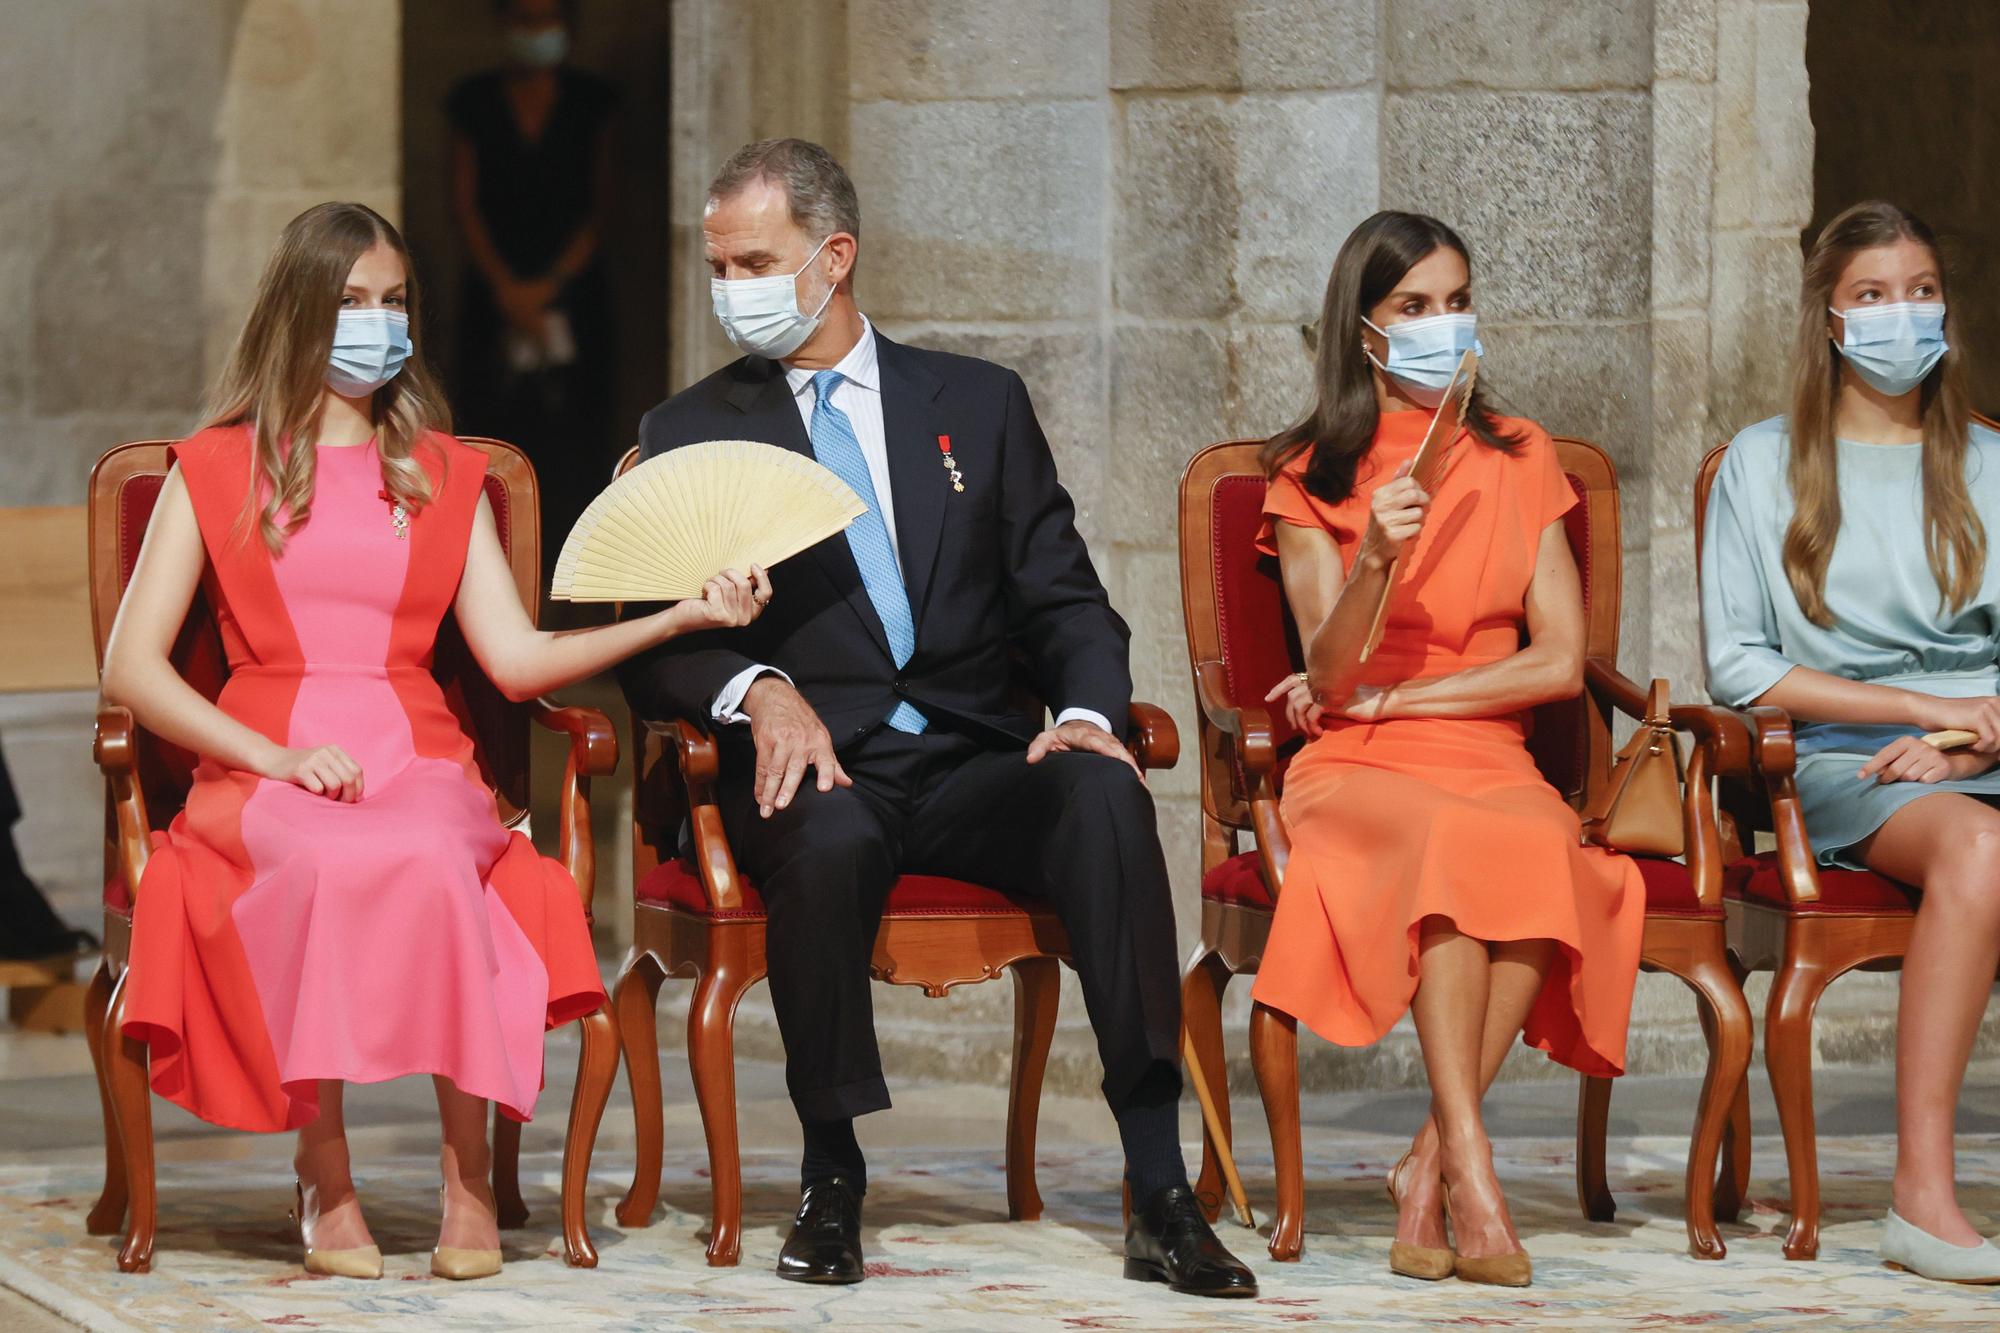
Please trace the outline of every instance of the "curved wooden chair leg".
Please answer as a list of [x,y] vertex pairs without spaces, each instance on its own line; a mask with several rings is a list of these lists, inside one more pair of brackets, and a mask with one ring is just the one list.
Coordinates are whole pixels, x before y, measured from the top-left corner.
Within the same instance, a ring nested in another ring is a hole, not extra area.
[[1726,963],[1719,940],[1713,940],[1694,956],[1682,980],[1695,991],[1709,1048],[1708,1062],[1693,1127],[1685,1181],[1685,1217],[1691,1255],[1700,1259],[1722,1259],[1727,1252],[1716,1228],[1715,1186],[1723,1142],[1746,1084],[1754,1027],[1746,998]]
[[700,977],[690,1004],[687,1045],[694,1089],[702,1118],[710,1170],[711,1192],[711,1233],[706,1254],[709,1266],[735,1266],[740,1258],[742,1189],[734,1079],[733,1018],[738,1003],[753,979],[746,970],[726,959],[715,963]]
[[1584,1217],[1595,1222],[1609,1222],[1615,1219],[1616,1205],[1608,1186],[1605,1162],[1608,1116],[1613,1082],[1609,1077],[1580,1076],[1576,1136],[1576,1178],[1579,1205]]
[[[1184,971],[1182,986],[1182,1022],[1205,1075],[1219,1126],[1224,1135],[1232,1135],[1225,1048],[1221,1029],[1220,1000],[1232,973],[1214,952],[1199,951]],[[1212,1223],[1220,1218],[1224,1201],[1224,1187],[1212,1138],[1204,1131],[1200,1171],[1194,1189],[1205,1216]]]
[[[1748,1200],[1752,1159],[1752,1130],[1750,1116],[1750,1094],[1747,1066],[1749,1055],[1746,1050],[1746,1071],[1738,1082],[1723,1129],[1715,1187],[1714,1208],[1717,1219],[1734,1223],[1740,1221]],[[1728,968],[1739,994],[1748,974],[1737,962],[1733,955],[1726,955]]]
[[599,1124],[616,1075],[619,1053],[617,1031],[608,1003],[580,1019],[582,1042],[576,1085],[566,1132],[561,1184],[561,1217],[566,1261],[573,1267],[595,1267],[599,1258],[589,1236],[586,1215],[589,1168]]
[[518,1229],[527,1223],[529,1213],[521,1194],[519,1178],[519,1161],[522,1124],[504,1114],[496,1103],[493,1108],[492,1186],[495,1198],[497,1225],[504,1230]]
[[104,1185],[85,1222],[88,1235],[115,1235],[124,1221],[127,1202],[127,1186],[123,1150],[118,1131],[116,1111],[112,1100],[107,1065],[107,1043],[116,1040],[105,1031],[114,985],[109,957],[101,958],[85,994],[85,1035],[98,1089],[105,1150]]
[[664,1136],[660,1062],[656,1012],[658,994],[665,977],[664,969],[652,955],[640,949],[629,959],[616,981],[612,1000],[619,1040],[632,1099],[636,1139],[634,1177],[614,1216],[625,1227],[649,1226],[660,1192]]
[[1014,1045],[1006,1133],[1006,1176],[1010,1220],[1032,1221],[1040,1219],[1044,1208],[1036,1183],[1035,1151],[1040,1097],[1060,1000],[1059,961],[1051,956],[1021,959],[1011,966],[1015,989]]
[[124,1172],[128,1190],[127,1231],[118,1258],[119,1270],[130,1273],[149,1272],[155,1239],[157,1206],[148,1075],[148,1049],[144,1043],[123,1034],[130,969],[121,976],[111,998],[105,1028],[108,1080],[124,1158]]
[[1820,964],[1795,958],[1789,945],[1772,984],[1764,1027],[1765,1063],[1776,1101],[1787,1159],[1790,1184],[1792,1218],[1783,1247],[1787,1259],[1806,1260],[1816,1259],[1821,1208],[1816,1146],[1811,1044],[1813,1015],[1819,996],[1831,978]]
[[1296,1022],[1291,1016],[1256,1003],[1249,1026],[1252,1064],[1263,1100],[1271,1138],[1276,1180],[1277,1210],[1268,1249],[1274,1261],[1297,1261],[1302,1245],[1304,1204],[1300,1093],[1298,1084]]

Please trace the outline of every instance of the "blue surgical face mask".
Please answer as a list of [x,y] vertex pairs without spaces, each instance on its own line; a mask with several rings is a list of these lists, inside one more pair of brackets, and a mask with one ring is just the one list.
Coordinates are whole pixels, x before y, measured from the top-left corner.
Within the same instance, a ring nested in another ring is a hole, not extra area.
[[1945,307],[1942,303],[1904,303],[1854,307],[1845,311],[1828,310],[1844,319],[1843,338],[1837,345],[1848,365],[1867,383],[1885,395],[1900,396],[1919,386],[1948,349],[1943,334]]
[[1466,350],[1483,358],[1483,348],[1476,336],[1476,315],[1469,313],[1449,313],[1394,323],[1384,328],[1362,316],[1363,324],[1385,337],[1389,346],[1386,363],[1366,351],[1370,361],[1395,381],[1407,397],[1425,407],[1435,407],[1441,400]]
[[831,235],[818,244],[801,269],[793,273],[753,278],[711,280],[712,308],[726,335],[741,351],[777,361],[793,353],[816,332],[835,288],[830,285],[818,308],[808,316],[798,305],[797,277],[809,269]]
[[412,353],[407,313],[384,308],[339,310],[326,382],[337,393],[350,398],[366,397],[390,382],[400,371]]
[[506,45],[510,56],[516,64],[529,68],[549,68],[560,64],[568,53],[569,38],[566,30],[558,25],[531,31],[511,27],[505,34]]

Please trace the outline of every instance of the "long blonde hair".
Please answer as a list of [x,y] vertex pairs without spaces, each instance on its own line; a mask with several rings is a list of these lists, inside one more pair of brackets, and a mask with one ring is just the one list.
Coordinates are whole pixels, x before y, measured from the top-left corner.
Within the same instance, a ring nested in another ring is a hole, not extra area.
[[1790,412],[1788,477],[1795,508],[1783,545],[1783,564],[1794,595],[1804,614],[1817,625],[1830,626],[1833,618],[1825,599],[1826,576],[1841,523],[1834,430],[1840,371],[1828,324],[1834,290],[1852,258],[1863,250],[1913,239],[1931,251],[1945,305],[1946,352],[1921,385],[1922,485],[1928,562],[1940,593],[1940,610],[1964,606],[1975,594],[1985,573],[1986,533],[1971,500],[1964,472],[1971,418],[1953,306],[1945,289],[1945,266],[1933,230],[1919,218],[1894,204],[1870,200],[1847,209],[1825,226],[1805,260]]
[[417,277],[406,244],[393,226],[371,208],[355,203],[323,203],[307,210],[286,225],[263,271],[256,297],[227,363],[210,392],[203,416],[205,428],[250,423],[254,431],[253,474],[243,516],[255,515],[260,535],[274,555],[282,552],[287,537],[310,518],[315,485],[315,450],[308,445],[317,437],[339,303],[354,262],[377,244],[387,244],[403,260],[412,354],[399,373],[375,393],[372,406],[385,491],[414,510],[431,500],[431,479],[413,452],[429,430],[450,430],[449,408],[422,361]]

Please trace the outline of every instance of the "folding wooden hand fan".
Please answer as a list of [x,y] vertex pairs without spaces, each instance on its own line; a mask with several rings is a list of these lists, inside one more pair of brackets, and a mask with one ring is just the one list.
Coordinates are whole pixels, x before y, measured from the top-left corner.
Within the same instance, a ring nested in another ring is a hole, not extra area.
[[591,502],[565,540],[552,577],[551,598],[576,602],[677,600],[701,596],[705,581],[726,570],[773,565],[841,531],[867,509],[861,499],[829,469],[808,456],[768,444],[749,441],[713,441],[676,448],[632,467]]
[[[1463,426],[1477,375],[1477,353],[1468,349],[1453,374],[1413,462],[1409,476],[1427,493],[1432,493],[1447,461],[1451,444]],[[1386,614],[1400,567],[1400,553],[1389,570],[1374,612],[1369,633],[1361,651],[1360,660],[1366,662],[1380,643],[1386,623]]]

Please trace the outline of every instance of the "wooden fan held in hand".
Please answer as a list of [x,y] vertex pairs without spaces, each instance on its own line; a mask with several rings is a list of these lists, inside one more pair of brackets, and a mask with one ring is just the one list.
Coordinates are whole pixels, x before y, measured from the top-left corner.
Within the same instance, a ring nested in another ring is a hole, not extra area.
[[728,569],[767,568],[841,531],[867,510],[863,500],[827,467],[802,454],[762,442],[732,440],[692,444],[663,453],[634,466],[592,500],[567,536],[552,576],[550,597],[575,602],[652,602],[699,598],[706,581]]
[[[1469,350],[1464,353],[1435,411],[1433,419],[1413,461],[1409,475],[1426,494],[1431,494],[1438,479],[1442,477],[1452,444],[1463,427],[1477,375],[1477,352]],[[1387,573],[1359,659],[1365,663],[1380,644],[1385,628],[1387,611],[1399,572],[1402,554],[1400,550]]]

